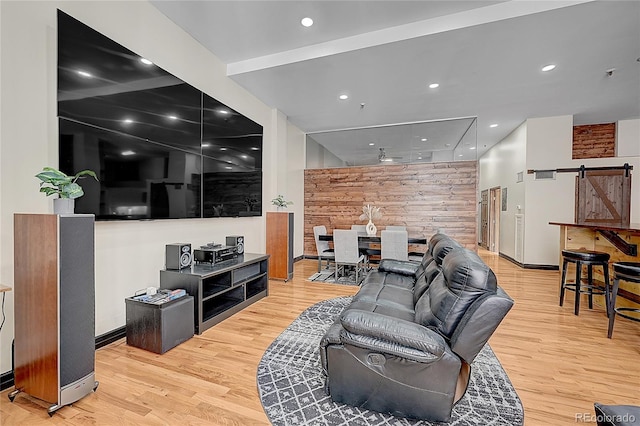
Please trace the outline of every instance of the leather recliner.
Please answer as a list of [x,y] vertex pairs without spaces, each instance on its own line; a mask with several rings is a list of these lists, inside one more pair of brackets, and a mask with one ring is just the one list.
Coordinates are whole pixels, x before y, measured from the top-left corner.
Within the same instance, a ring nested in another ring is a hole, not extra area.
[[441,256],[441,265],[433,278],[427,281],[424,271],[436,266],[439,253],[435,245],[431,254],[434,261],[416,268],[412,275],[410,265],[398,261],[382,262],[378,271],[370,273],[351,303],[329,329],[320,343],[321,362],[326,376],[326,389],[334,401],[397,416],[435,421],[449,421],[454,404],[464,395],[468,383],[471,363],[513,305],[512,299],[498,286],[494,273],[474,252],[448,243],[451,249]]

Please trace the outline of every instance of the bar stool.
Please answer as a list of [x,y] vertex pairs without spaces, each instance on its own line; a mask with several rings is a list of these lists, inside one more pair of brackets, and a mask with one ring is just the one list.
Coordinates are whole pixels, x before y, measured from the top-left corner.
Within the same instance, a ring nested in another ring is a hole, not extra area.
[[[579,315],[580,299],[580,294],[588,294],[589,298],[589,309],[593,309],[593,294],[600,295],[604,294],[607,316],[609,316],[610,293],[609,282],[609,270],[608,262],[610,258],[610,254],[602,252],[577,249],[579,250],[562,250],[563,262],[559,305],[563,306],[565,289],[576,293],[575,298],[575,303],[574,314]],[[593,266],[599,266],[603,268],[604,282],[604,287],[593,282]],[[576,264],[576,270],[575,283],[567,283],[566,278],[567,266],[569,262]],[[582,265],[587,265],[587,280],[586,284],[582,283],[581,278]]]
[[640,263],[632,262],[617,262],[613,263],[614,275],[613,287],[610,302],[610,313],[608,331],[608,338],[612,337],[613,328],[616,314],[628,319],[635,321],[640,321],[640,318],[625,314],[624,312],[631,312],[640,313],[640,308],[620,307],[616,308],[615,304],[619,287],[619,281],[621,280],[632,283],[640,284]]

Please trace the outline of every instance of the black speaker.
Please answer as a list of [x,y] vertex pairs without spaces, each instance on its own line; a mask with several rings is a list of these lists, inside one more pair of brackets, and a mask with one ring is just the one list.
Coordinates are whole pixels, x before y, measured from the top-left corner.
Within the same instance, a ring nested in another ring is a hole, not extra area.
[[242,236],[227,236],[226,239],[226,245],[229,246],[236,246],[237,248],[237,254],[241,256],[244,252],[244,237]]
[[187,243],[175,243],[166,245],[166,251],[165,268],[170,269],[177,270],[190,267],[192,263],[192,259],[191,244]]

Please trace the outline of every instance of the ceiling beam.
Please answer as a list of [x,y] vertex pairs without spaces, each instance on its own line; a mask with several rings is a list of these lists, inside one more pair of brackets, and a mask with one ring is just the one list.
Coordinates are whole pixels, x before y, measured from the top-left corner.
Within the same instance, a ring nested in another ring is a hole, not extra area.
[[388,28],[281,52],[227,64],[227,75],[231,76],[329,56],[415,38],[518,17],[590,2],[595,0],[553,1],[510,0],[484,7]]

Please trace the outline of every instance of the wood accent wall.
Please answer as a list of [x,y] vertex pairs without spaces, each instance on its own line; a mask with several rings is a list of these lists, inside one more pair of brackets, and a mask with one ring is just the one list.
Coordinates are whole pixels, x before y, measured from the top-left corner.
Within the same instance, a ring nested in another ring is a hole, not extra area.
[[[330,233],[332,229],[349,229],[352,224],[367,224],[359,219],[363,205],[370,204],[380,207],[383,217],[374,222],[379,231],[387,225],[405,225],[410,236],[424,236],[428,238],[439,230],[448,234],[470,249],[476,250],[477,244],[477,194],[478,170],[476,161],[412,164],[406,165],[389,165],[305,170],[304,245],[304,255],[316,256],[313,226],[324,225]],[[414,247],[423,252],[425,247]]]
[[615,157],[615,137],[616,123],[601,124],[574,126],[573,131],[572,159],[603,158]]

